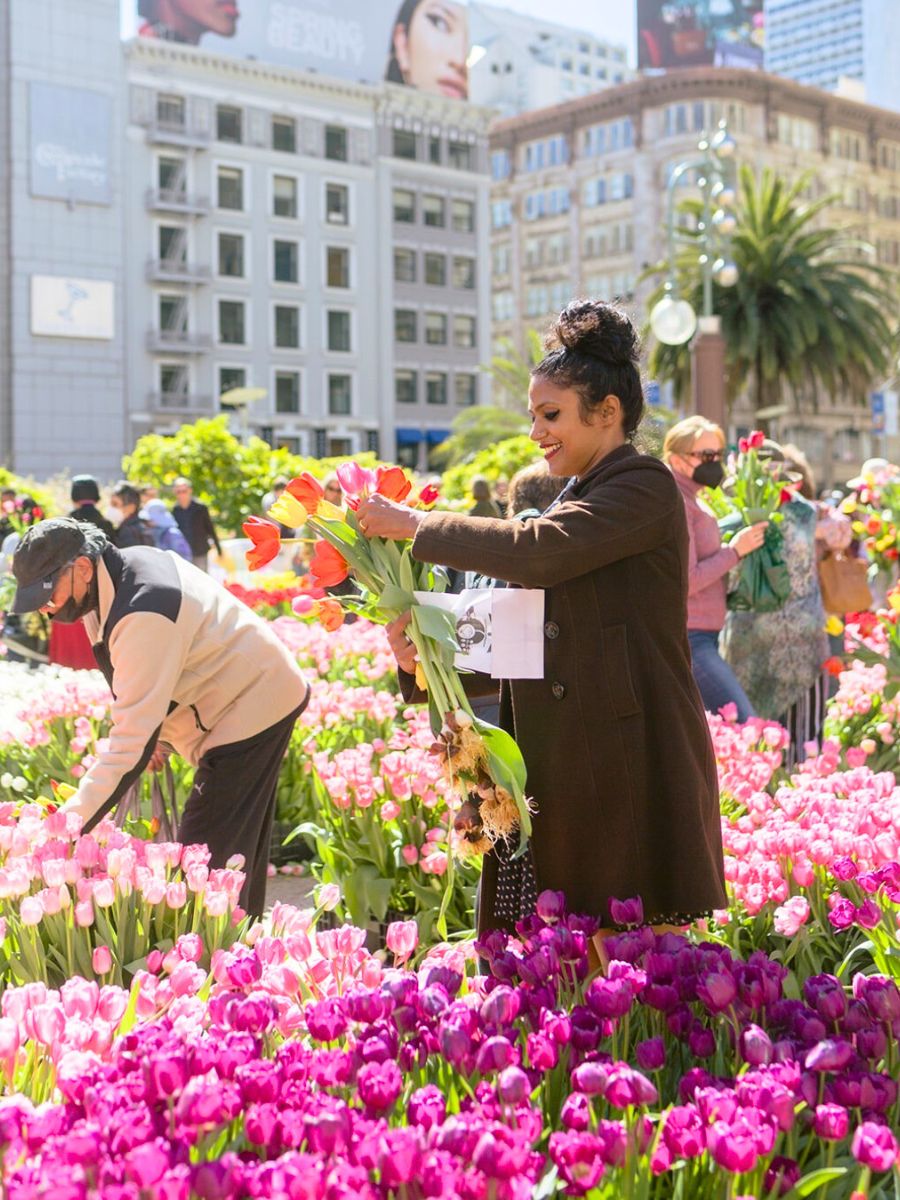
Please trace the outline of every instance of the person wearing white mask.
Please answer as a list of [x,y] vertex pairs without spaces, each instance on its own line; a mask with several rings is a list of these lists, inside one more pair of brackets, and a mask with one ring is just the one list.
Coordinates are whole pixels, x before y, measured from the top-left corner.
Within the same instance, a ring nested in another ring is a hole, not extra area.
[[140,494],[136,488],[126,481],[120,481],[113,489],[108,510],[105,514],[115,528],[113,542],[120,549],[141,545],[150,546],[154,545],[154,539],[148,525],[139,515],[140,503]]

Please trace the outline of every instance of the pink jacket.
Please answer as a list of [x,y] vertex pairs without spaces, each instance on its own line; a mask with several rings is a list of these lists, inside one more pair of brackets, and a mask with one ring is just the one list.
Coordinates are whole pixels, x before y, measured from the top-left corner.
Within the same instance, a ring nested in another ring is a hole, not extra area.
[[723,547],[716,519],[699,505],[697,499],[701,486],[677,472],[673,473],[684,500],[690,542],[689,551],[688,630],[718,631],[723,627],[726,615],[726,576],[739,560],[737,553],[729,547]]

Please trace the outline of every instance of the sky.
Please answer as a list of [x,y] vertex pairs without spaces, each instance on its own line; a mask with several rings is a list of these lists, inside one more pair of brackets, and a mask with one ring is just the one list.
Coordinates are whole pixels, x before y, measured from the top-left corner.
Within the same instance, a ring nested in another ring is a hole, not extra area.
[[[629,62],[634,66],[636,54],[635,4],[634,0],[490,0],[496,4],[527,15],[548,19],[552,10],[552,19],[557,23],[586,31],[610,42],[627,45]],[[133,3],[126,1],[122,6],[121,26],[124,36],[134,33]],[[374,0],[376,4],[386,0]]]

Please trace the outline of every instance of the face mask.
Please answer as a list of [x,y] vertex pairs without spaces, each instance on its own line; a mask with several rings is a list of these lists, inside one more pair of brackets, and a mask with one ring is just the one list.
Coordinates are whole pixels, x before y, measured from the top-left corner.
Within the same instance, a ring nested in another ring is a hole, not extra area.
[[723,480],[725,475],[724,467],[720,461],[704,461],[697,465],[692,474],[693,481],[704,487],[714,488],[719,486]]
[[104,516],[116,529],[120,526],[124,518],[123,510],[117,507],[109,505],[104,511]]
[[[84,596],[79,602],[72,595],[58,608],[48,614],[51,621],[58,621],[62,624],[71,624],[99,607],[99,589],[97,573],[95,567],[92,579]],[[70,586],[74,586],[74,565],[71,569]]]

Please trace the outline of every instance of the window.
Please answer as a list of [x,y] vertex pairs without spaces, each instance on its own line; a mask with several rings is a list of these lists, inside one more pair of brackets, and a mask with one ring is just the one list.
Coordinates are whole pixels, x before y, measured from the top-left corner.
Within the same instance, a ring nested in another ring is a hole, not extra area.
[[218,305],[219,323],[219,341],[224,344],[244,345],[246,339],[245,334],[245,306],[242,301],[228,300],[220,300]]
[[427,372],[425,377],[426,387],[426,400],[427,404],[447,405],[447,374],[443,372]]
[[495,322],[512,320],[515,315],[515,299],[511,290],[493,292],[492,299],[492,315]]
[[395,333],[395,341],[402,343],[413,343],[417,341],[417,314],[415,310],[401,309],[395,309],[394,317]]
[[[218,389],[220,405],[223,396],[233,389],[246,387],[247,378],[246,369],[237,367],[220,367],[218,374]],[[230,409],[232,406],[226,403],[223,407]]]
[[296,123],[293,118],[273,115],[271,128],[272,138],[272,148],[276,150],[291,153],[296,152]]
[[392,150],[394,157],[415,160],[417,156],[416,134],[414,132],[395,128],[392,132]]
[[340,247],[326,247],[326,286],[337,288],[350,288],[350,252],[348,248]]
[[283,348],[298,349],[300,345],[300,320],[299,307],[295,305],[275,305],[274,310],[274,342],[276,347]]
[[430,312],[425,314],[425,343],[431,345],[447,345],[447,314]]
[[511,265],[511,245],[508,243],[503,243],[492,246],[492,271],[493,275],[505,275],[509,273]]
[[222,276],[240,278],[244,277],[245,273],[244,248],[244,239],[242,235],[225,233],[218,233],[218,274]]
[[171,197],[185,198],[185,173],[186,165],[183,159],[164,156],[160,156],[157,167],[157,181],[159,190]]
[[406,248],[394,248],[394,281],[399,282],[415,283],[417,277],[416,266],[416,251]]
[[160,391],[165,400],[187,397],[189,389],[189,381],[187,368],[179,364],[159,364],[159,375]]
[[424,256],[424,275],[426,284],[434,286],[446,286],[447,263],[446,256],[442,254],[426,252]]
[[453,337],[454,345],[459,348],[473,348],[476,343],[476,320],[472,316],[456,314],[453,319]]
[[182,265],[186,264],[187,248],[187,234],[185,229],[181,227],[164,225],[159,227],[158,234],[159,257],[164,264],[175,265]]
[[351,376],[344,374],[328,374],[328,410],[330,415],[350,415],[352,410],[352,381]]
[[441,140],[439,136],[431,135],[428,139],[428,156],[429,162],[439,166],[442,160],[441,151]]
[[395,188],[393,192],[393,218],[395,222],[408,223],[415,223],[415,194],[411,190]]
[[454,231],[472,233],[475,229],[475,205],[471,200],[453,199],[451,209],[451,223]]
[[301,455],[301,442],[299,437],[278,435],[277,440],[276,449],[281,449],[286,450],[289,454],[297,456]]
[[474,374],[456,373],[454,382],[455,392],[455,401],[458,406],[474,406],[476,402],[476,378]]
[[223,105],[216,105],[216,127],[218,140],[238,144],[242,142],[242,112],[240,108]]
[[336,184],[326,184],[326,219],[328,223],[345,225],[349,223],[349,190],[346,185]]
[[475,288],[475,259],[465,256],[454,256],[452,262],[452,287],[469,290]]
[[507,199],[493,201],[491,208],[492,214],[492,228],[497,229],[509,227],[512,223],[512,206],[511,201]]
[[492,179],[496,182],[500,182],[508,178],[511,172],[511,158],[509,152],[505,150],[496,151],[491,154],[491,173]]
[[346,162],[348,157],[348,140],[346,128],[333,125],[325,125],[325,141],[324,150],[325,158],[335,161]]
[[442,228],[446,225],[445,202],[442,197],[433,195],[424,195],[423,200],[423,221],[426,226]]
[[161,330],[182,333],[187,333],[187,311],[184,297],[177,295],[159,294],[158,300],[159,326]]
[[184,97],[160,92],[157,96],[156,105],[156,114],[158,123],[169,128],[183,129],[185,125],[186,106]]
[[328,351],[345,352],[351,352],[351,317],[349,312],[332,310],[327,311],[327,347]]
[[472,170],[474,157],[472,145],[450,139],[448,143],[448,164],[454,168],[464,170]]
[[297,283],[299,276],[299,250],[298,243],[294,241],[275,240],[273,244],[273,281],[284,283]]
[[280,413],[300,413],[300,376],[298,372],[276,372],[275,379],[275,412]]
[[327,454],[328,457],[347,457],[353,454],[354,451],[351,439],[346,437],[328,437]]
[[395,374],[395,399],[397,403],[416,403],[418,390],[418,373],[413,370],[397,370]]
[[224,167],[219,167],[217,173],[217,203],[219,208],[237,211],[243,211],[243,172],[240,168]]
[[298,216],[298,191],[297,180],[292,176],[274,175],[273,180],[273,216],[294,219]]

